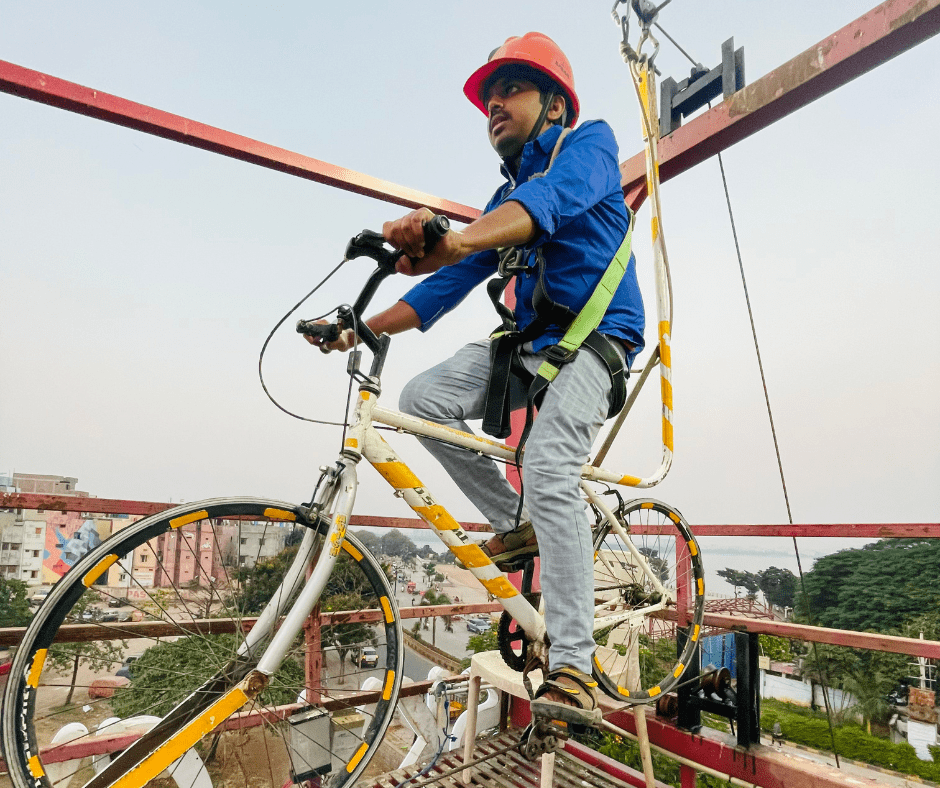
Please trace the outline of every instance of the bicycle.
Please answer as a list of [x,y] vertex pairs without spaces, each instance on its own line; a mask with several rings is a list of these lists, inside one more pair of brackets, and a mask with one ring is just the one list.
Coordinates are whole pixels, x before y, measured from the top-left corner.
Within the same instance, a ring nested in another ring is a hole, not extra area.
[[[377,752],[393,718],[402,680],[403,655],[401,621],[387,571],[347,526],[355,503],[358,464],[365,458],[503,607],[499,648],[510,665],[547,656],[546,629],[536,596],[521,592],[492,563],[382,437],[375,425],[456,445],[507,462],[514,461],[516,448],[379,407],[381,376],[391,338],[375,335],[361,322],[365,308],[401,253],[385,248],[381,234],[364,231],[350,241],[345,258],[369,257],[378,264],[352,307],[341,307],[337,316],[373,354],[370,372],[361,372],[361,350],[352,351],[347,372],[358,385],[358,396],[339,458],[324,468],[310,502],[297,505],[258,498],[223,498],[182,505],[131,524],[92,549],[57,583],[23,636],[4,695],[2,743],[15,788],[54,788],[76,777],[87,788],[127,788],[145,785],[167,771],[179,781],[193,750],[198,757],[192,780],[226,781],[236,761],[246,782],[259,767],[252,754],[266,754],[262,775],[273,785],[301,782],[337,787],[353,785]],[[594,466],[584,466],[581,487],[595,515],[596,677],[607,695],[631,703],[646,703],[675,687],[699,640],[705,598],[701,552],[685,521],[675,509],[651,499],[606,504],[614,485],[638,481]],[[282,555],[283,578],[257,613],[264,591],[232,562],[247,522],[264,522],[260,539],[303,534],[289,567]],[[111,697],[90,699],[80,723],[62,699],[68,679],[57,671],[72,654],[72,684],[97,688],[89,672],[111,671],[124,657],[121,641],[141,637],[153,642],[130,666],[131,684],[111,688]],[[97,627],[112,639],[83,665],[66,644],[81,637],[81,614],[91,599],[116,598],[133,597],[135,609],[149,620]],[[346,683],[362,675],[361,658],[352,672],[346,665],[366,646],[376,649],[378,665],[365,671],[379,680],[380,689],[368,694]],[[97,724],[106,734],[115,716],[125,718],[121,735],[109,743],[87,729]],[[298,332],[336,336],[337,325],[300,320]],[[446,233],[446,219],[438,217],[428,232]],[[682,626],[689,633],[677,651],[676,630]],[[112,595],[114,572],[125,583]]]

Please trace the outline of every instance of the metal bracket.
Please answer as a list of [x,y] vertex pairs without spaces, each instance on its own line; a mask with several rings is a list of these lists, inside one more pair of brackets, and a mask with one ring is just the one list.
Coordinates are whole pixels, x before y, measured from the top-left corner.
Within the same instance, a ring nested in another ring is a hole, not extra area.
[[[737,725],[736,732],[738,745],[746,748],[760,741],[759,720],[760,716],[758,655],[759,647],[758,634],[734,632],[737,687],[732,690],[730,672],[725,668],[708,672],[705,676],[700,676],[700,651],[696,649],[694,657],[687,666],[677,692],[678,700],[677,726],[695,733],[701,727],[701,712],[704,711],[727,718]],[[688,633],[680,629],[677,633],[680,653]]]
[[660,137],[664,137],[680,127],[683,116],[688,116],[721,94],[726,99],[745,86],[744,57],[743,47],[734,51],[734,40],[732,36],[722,46],[722,62],[710,71],[699,63],[692,69],[690,77],[678,83],[671,77],[664,79],[661,84],[660,95]]

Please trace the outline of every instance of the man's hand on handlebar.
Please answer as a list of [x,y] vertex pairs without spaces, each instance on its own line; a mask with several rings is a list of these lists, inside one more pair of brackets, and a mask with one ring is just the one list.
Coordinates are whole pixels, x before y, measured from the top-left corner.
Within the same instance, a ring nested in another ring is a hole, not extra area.
[[383,235],[390,244],[404,253],[396,264],[396,272],[409,276],[415,276],[431,273],[443,267],[458,262],[466,256],[461,241],[461,233],[451,230],[438,240],[432,251],[426,253],[424,224],[434,219],[434,214],[427,208],[420,208],[395,221],[383,223]]
[[[331,341],[324,337],[316,337],[305,333],[304,337],[310,344],[319,348],[321,352],[325,354],[333,351],[348,352],[355,344],[355,334],[351,328],[344,329],[341,322],[338,321],[339,335],[336,340]],[[318,320],[317,324],[329,325],[328,321],[322,320]]]

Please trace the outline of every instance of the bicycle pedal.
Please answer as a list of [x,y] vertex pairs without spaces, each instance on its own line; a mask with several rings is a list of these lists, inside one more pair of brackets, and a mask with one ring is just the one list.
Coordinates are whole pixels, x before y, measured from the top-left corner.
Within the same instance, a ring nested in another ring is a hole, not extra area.
[[533,720],[524,731],[519,741],[519,751],[527,760],[534,761],[543,755],[556,751],[569,737],[569,726],[565,723],[560,721],[538,720]]

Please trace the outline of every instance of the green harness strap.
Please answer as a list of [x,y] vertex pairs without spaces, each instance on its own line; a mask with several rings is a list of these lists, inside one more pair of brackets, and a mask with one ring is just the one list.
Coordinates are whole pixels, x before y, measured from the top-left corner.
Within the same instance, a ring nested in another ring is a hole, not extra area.
[[[624,275],[631,256],[632,234],[634,223],[634,213],[627,207],[629,218],[628,230],[620,247],[585,305],[574,319],[563,337],[557,344],[570,355],[577,351],[592,332],[599,326]],[[544,361],[535,374],[551,382],[558,374],[561,368],[549,361]]]

